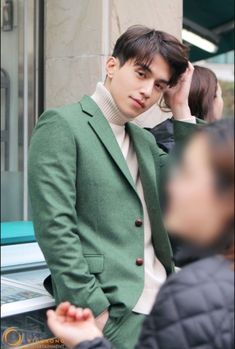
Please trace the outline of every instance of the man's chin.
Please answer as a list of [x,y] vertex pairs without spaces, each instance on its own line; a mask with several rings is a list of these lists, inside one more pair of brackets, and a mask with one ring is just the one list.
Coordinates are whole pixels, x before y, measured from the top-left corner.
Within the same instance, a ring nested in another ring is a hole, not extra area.
[[140,114],[139,114],[132,112],[128,111],[120,110],[120,107],[119,109],[121,112],[123,116],[125,116],[126,119],[130,121],[138,117]]
[[127,119],[131,121],[132,120],[136,118],[140,115],[142,114],[150,108],[143,108],[139,109],[133,108],[129,105],[127,105],[126,108],[120,108],[118,105],[118,107],[121,112],[125,117]]
[[140,112],[134,111],[129,111],[131,110],[127,111],[129,112],[123,113],[126,117],[126,118],[130,120],[130,121],[136,118],[144,112],[142,111],[138,111]]

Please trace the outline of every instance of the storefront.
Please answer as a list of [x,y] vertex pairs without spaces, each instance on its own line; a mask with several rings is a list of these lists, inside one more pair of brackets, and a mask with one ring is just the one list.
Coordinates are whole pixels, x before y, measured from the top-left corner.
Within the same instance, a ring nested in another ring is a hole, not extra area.
[[43,9],[43,2],[32,0],[1,0],[2,11],[1,34],[1,148],[1,197],[2,201],[1,210],[1,217],[2,221],[14,221],[29,220],[30,214],[27,186],[27,160],[29,140],[36,120],[42,109],[43,101],[43,74],[42,70],[43,52],[43,43],[42,39],[43,33],[42,21]]
[[27,169],[28,147],[33,128],[43,106],[43,1],[33,0],[1,0],[1,135],[1,240],[2,260],[1,315],[2,319],[1,334],[1,347],[6,348],[14,346],[18,348],[22,345],[51,336],[46,330],[45,313],[43,309],[54,304],[54,300],[46,294],[41,283],[48,272],[44,259],[35,241],[30,215],[27,184]]

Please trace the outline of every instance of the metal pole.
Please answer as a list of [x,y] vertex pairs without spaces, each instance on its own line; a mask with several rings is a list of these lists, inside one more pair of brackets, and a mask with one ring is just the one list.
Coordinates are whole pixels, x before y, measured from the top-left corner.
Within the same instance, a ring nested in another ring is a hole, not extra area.
[[23,62],[24,70],[24,80],[23,84],[24,88],[23,97],[24,102],[23,113],[23,220],[26,221],[28,220],[28,163],[28,37],[29,33],[28,29],[28,0],[25,0],[24,3],[24,64]]

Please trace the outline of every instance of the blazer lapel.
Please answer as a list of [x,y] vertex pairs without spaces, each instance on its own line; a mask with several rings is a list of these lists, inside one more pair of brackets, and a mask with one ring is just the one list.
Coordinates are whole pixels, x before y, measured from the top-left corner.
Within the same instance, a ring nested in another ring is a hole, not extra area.
[[89,97],[85,95],[80,103],[82,108],[84,112],[91,116],[88,122],[93,130],[96,134],[110,155],[129,183],[136,192],[135,185],[127,165],[120,148],[115,137],[111,128],[108,122],[99,108],[95,102]]
[[157,194],[157,184],[156,171],[154,161],[149,145],[146,141],[143,135],[142,130],[135,125],[128,123],[127,126],[127,131],[129,134],[133,143],[136,153],[138,161],[140,176],[143,187],[145,199],[148,209],[152,210],[152,209],[156,208],[158,195]]
[[161,205],[160,204],[157,186],[157,175],[154,160],[149,144],[145,140],[141,129],[132,124],[128,124],[127,128],[135,148],[138,160],[141,180],[143,187],[145,200],[147,207],[151,224],[152,230],[152,235],[153,243],[156,253],[156,254],[165,267],[168,273],[172,271],[171,256],[169,248],[169,243],[163,222],[162,215]]

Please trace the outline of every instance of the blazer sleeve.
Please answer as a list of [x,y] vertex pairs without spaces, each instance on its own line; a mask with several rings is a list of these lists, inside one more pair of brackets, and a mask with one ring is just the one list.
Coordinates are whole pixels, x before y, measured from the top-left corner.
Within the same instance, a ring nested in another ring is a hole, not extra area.
[[196,118],[196,124],[191,123],[183,121],[173,120],[174,138],[176,145],[184,145],[187,140],[191,137],[193,133],[197,128],[206,124],[206,122],[200,119]]
[[93,275],[89,273],[88,265],[84,257],[77,227],[76,198],[77,147],[73,134],[66,120],[55,110],[51,110],[44,113],[40,118],[32,137],[29,153],[28,175],[29,179],[29,190],[33,220],[36,238],[43,253],[52,275],[53,294],[57,304],[62,301],[66,300],[77,306],[91,308],[96,316],[109,307],[109,302],[107,298]]

